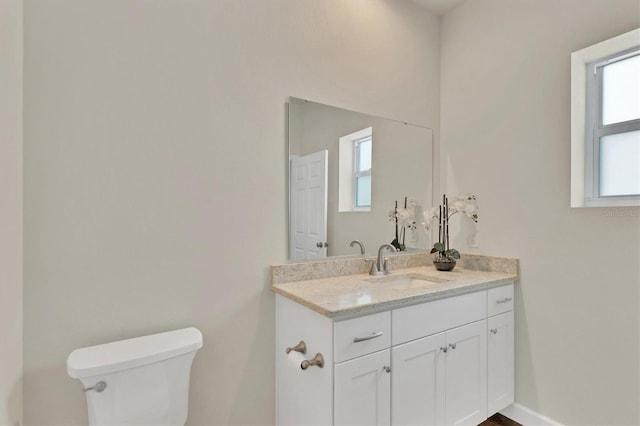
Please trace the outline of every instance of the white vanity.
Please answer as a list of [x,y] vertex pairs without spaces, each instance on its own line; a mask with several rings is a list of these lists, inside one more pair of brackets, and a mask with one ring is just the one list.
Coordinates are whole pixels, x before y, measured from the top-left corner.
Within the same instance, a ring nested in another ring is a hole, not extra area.
[[[386,280],[376,280],[368,275],[362,259],[333,260],[273,266],[273,289],[276,294],[276,406],[277,425],[386,425],[477,424],[514,402],[514,284],[518,279],[518,261],[512,259],[465,255],[459,267],[451,272],[438,272],[430,264],[427,253],[389,257],[397,266]],[[292,349],[304,340],[306,354],[300,348]]]

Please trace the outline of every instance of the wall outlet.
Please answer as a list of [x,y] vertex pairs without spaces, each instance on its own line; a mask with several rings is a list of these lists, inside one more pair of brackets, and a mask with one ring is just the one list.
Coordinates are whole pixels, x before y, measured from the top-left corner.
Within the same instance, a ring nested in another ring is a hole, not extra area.
[[479,233],[477,232],[473,232],[475,233],[470,234],[467,239],[467,243],[469,248],[478,249],[480,248],[479,237]]

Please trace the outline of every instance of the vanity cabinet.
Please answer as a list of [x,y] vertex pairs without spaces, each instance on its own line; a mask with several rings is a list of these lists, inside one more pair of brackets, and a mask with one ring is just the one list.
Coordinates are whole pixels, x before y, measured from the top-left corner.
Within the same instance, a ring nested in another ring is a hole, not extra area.
[[[407,425],[479,424],[487,418],[487,355],[486,292],[478,292],[400,309],[393,312],[394,342],[397,336],[409,341],[392,347],[392,424]],[[431,332],[443,329],[448,330],[435,334]],[[428,336],[410,340],[422,334]]]
[[[513,283],[505,286],[451,297],[344,320],[332,320],[280,295],[276,295],[276,424],[392,425],[479,424],[492,414],[513,402]],[[323,355],[325,367],[311,366],[304,370],[300,368],[300,361],[313,358],[317,352]],[[297,344],[301,340],[306,342],[307,354],[284,350]]]

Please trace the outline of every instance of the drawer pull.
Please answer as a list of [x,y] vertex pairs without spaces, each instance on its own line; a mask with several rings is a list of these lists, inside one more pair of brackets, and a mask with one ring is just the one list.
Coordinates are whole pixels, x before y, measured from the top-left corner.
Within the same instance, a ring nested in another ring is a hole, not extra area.
[[356,343],[373,339],[379,337],[383,336],[383,332],[375,332],[370,335],[371,336],[361,337],[355,337],[353,340],[354,343]]
[[383,370],[387,373],[390,373],[391,371],[391,370],[390,366],[383,366]]
[[453,350],[457,349],[456,348],[456,343],[452,343],[454,344],[449,344],[449,347]]
[[498,300],[496,300],[496,303],[499,304],[506,303],[512,300],[512,297],[505,297],[505,298]]
[[448,348],[446,347],[440,347],[440,350],[445,353],[449,352],[448,351]]
[[492,328],[494,329],[490,329],[490,332],[495,335],[496,334],[498,333],[498,329],[496,328]]
[[310,360],[306,360],[302,361],[301,365],[301,369],[304,370],[311,366],[318,366],[319,368],[323,368],[324,366],[324,359],[321,353],[317,353],[315,357]]

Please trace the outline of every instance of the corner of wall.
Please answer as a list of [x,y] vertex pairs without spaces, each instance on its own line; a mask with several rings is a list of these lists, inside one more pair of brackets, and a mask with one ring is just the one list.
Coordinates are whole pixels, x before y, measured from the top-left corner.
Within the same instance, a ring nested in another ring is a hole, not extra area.
[[23,0],[1,0],[0,5],[0,55],[3,59],[0,64],[0,114],[3,119],[0,123],[0,234],[0,283],[0,340],[3,346],[0,355],[0,424],[18,426],[23,423],[23,393],[22,378],[23,366],[22,362],[23,348],[23,293],[22,250],[22,196],[23,192],[22,173],[23,121],[22,112],[23,60]]

